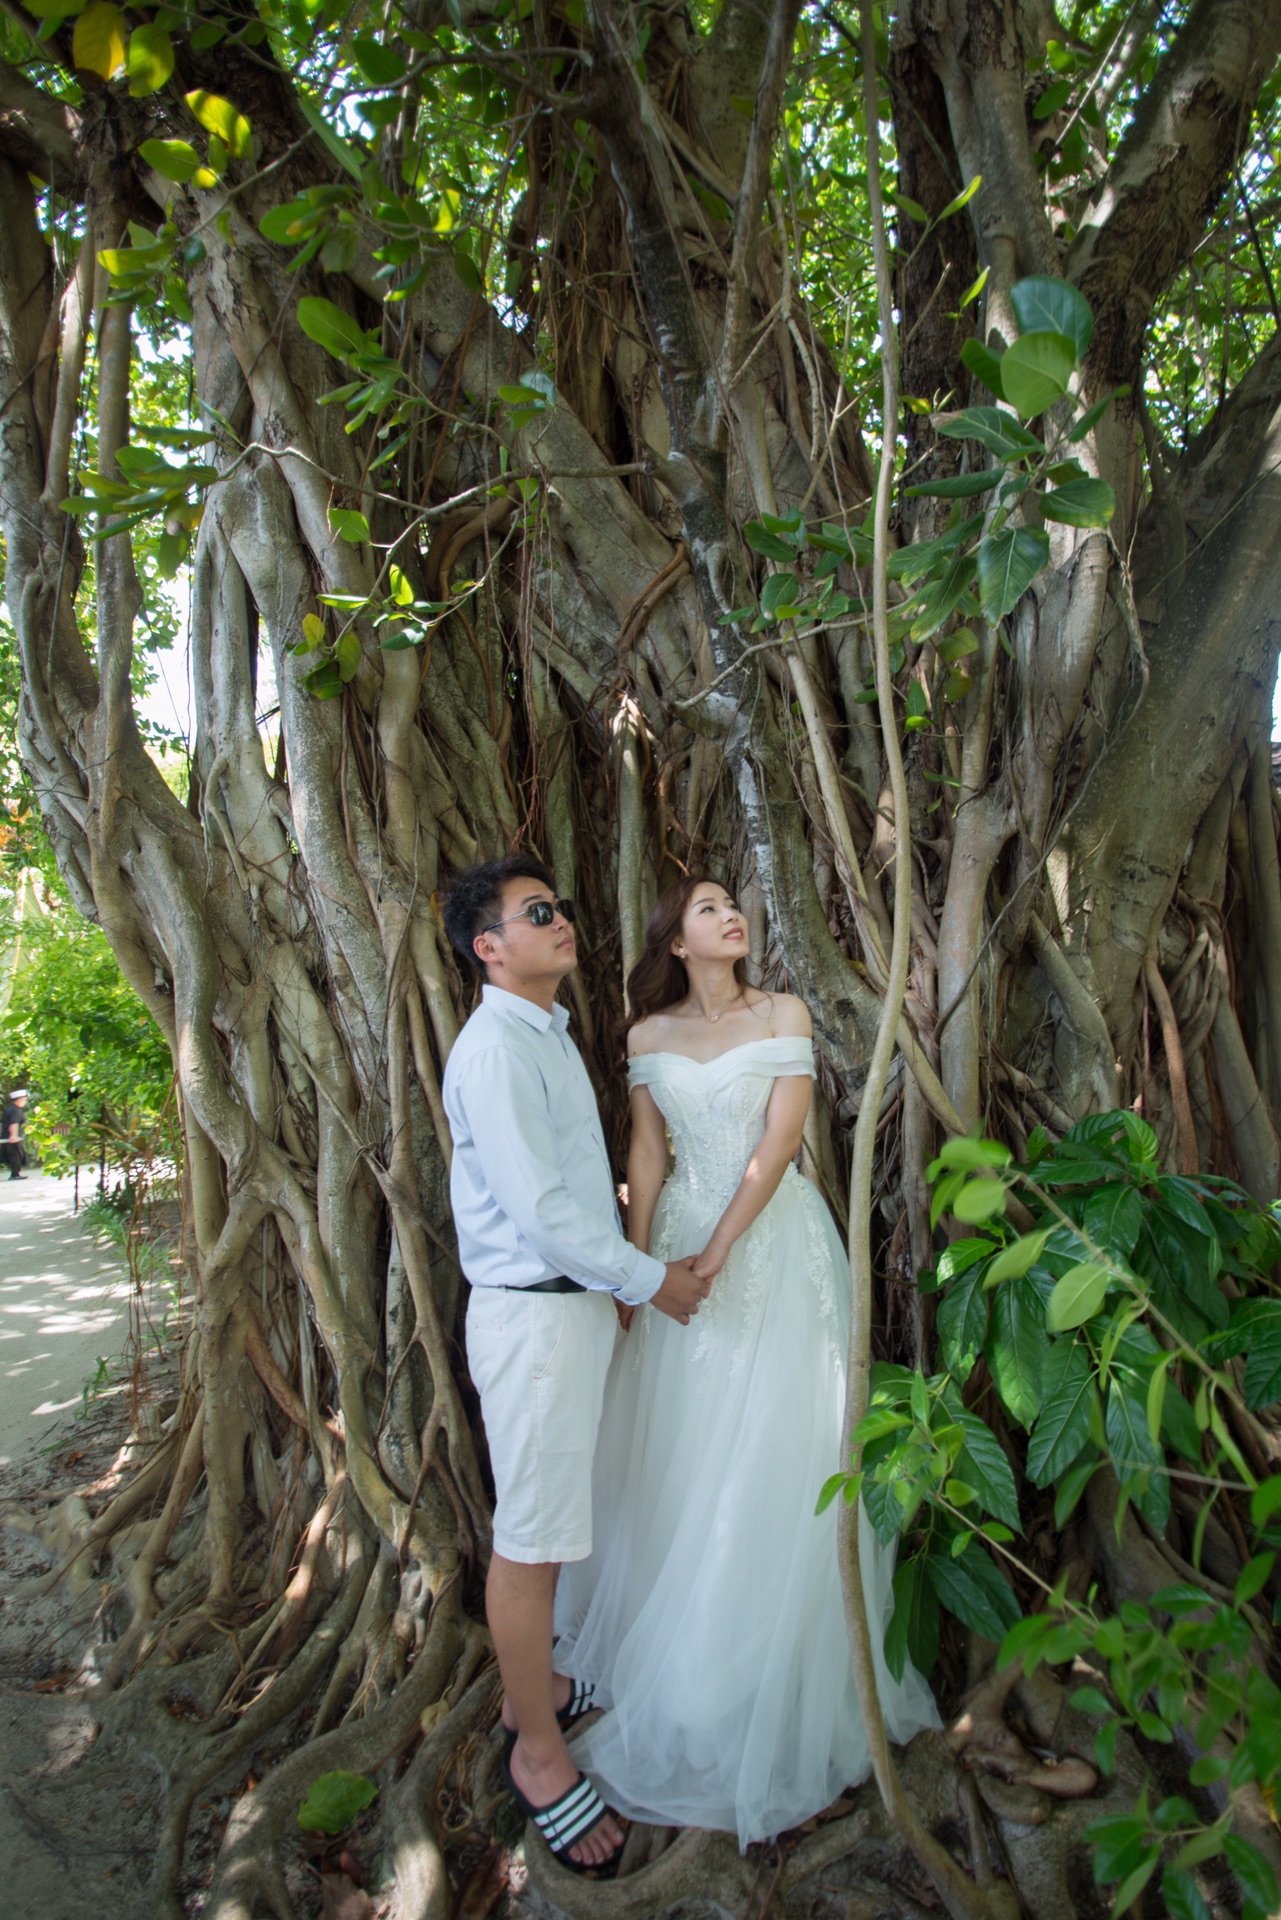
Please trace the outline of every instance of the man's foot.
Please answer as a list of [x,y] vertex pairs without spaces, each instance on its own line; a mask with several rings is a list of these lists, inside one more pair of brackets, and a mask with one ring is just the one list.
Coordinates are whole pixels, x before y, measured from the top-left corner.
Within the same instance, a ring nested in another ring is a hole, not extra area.
[[[510,1783],[529,1818],[536,1818],[536,1812],[547,1814],[583,1786],[595,1795],[570,1757],[563,1739],[559,1741],[559,1752],[552,1750],[535,1758],[525,1752],[525,1742],[519,1737],[504,1764]],[[599,1868],[613,1863],[626,1838],[621,1825],[601,1803],[601,1815],[584,1835],[562,1850],[555,1845],[555,1833],[545,1833],[553,1850],[581,1869]]]

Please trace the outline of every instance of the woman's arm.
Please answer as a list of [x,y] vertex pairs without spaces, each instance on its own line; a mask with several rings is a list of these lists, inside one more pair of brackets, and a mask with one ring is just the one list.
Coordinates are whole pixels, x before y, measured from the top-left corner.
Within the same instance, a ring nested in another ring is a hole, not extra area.
[[647,1252],[654,1214],[667,1169],[667,1143],[663,1116],[647,1087],[639,1086],[632,1090],[630,1098],[631,1131],[627,1163],[628,1201],[628,1239],[643,1252]]
[[696,1276],[709,1281],[719,1272],[736,1240],[756,1219],[776,1192],[787,1166],[799,1150],[811,1095],[810,1077],[801,1075],[777,1078],[767,1106],[765,1130],[736,1191],[701,1255],[692,1263]]

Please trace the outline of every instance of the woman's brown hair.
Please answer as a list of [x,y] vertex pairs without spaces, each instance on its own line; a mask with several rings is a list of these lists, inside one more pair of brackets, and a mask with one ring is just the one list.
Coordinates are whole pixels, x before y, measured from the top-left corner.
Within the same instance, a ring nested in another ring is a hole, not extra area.
[[[704,884],[723,884],[704,873],[691,873],[663,891],[650,915],[645,931],[643,953],[627,980],[628,1024],[634,1024],[683,999],[689,991],[688,971],[671,950],[672,942],[678,937],[689,902],[697,888]],[[747,955],[734,962],[733,975],[740,988],[747,986]]]

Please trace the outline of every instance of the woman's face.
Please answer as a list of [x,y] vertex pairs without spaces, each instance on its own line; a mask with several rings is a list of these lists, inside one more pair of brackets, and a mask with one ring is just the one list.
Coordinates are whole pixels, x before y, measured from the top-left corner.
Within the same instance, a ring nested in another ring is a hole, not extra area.
[[679,936],[673,941],[673,950],[682,958],[707,961],[736,960],[748,954],[747,922],[732,895],[718,883],[703,882],[696,887],[686,907]]

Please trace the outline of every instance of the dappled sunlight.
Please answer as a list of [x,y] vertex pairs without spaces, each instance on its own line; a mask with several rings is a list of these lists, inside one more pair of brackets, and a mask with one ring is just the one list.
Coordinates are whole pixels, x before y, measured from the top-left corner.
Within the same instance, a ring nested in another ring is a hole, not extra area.
[[46,1423],[82,1404],[87,1388],[99,1372],[99,1361],[119,1355],[127,1335],[130,1286],[115,1248],[95,1245],[72,1211],[72,1182],[34,1174],[23,1185],[0,1183],[0,1214],[8,1217],[0,1238],[0,1463],[9,1460],[46,1439]]

